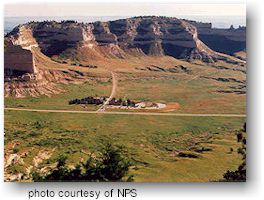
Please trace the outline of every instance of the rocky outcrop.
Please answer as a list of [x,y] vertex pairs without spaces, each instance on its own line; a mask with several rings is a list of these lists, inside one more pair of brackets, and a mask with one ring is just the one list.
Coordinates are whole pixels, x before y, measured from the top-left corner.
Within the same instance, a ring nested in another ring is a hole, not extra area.
[[73,21],[67,21],[57,22],[53,21],[35,22],[31,22],[17,27],[5,37],[5,74],[10,75],[24,73],[36,73],[37,69],[34,59],[34,54],[32,50],[37,49],[47,56],[55,58],[60,61],[69,60],[85,61],[93,59],[114,58],[125,58],[135,56],[162,56],[166,55],[181,59],[191,60],[198,59],[207,62],[213,62],[218,59],[227,60],[223,56],[214,51],[237,55],[235,53],[245,49],[245,28],[241,27],[237,29],[214,29],[210,23],[202,23],[174,18],[164,17],[147,16],[145,17],[137,17],[106,22],[97,22],[84,24]]
[[76,47],[76,43],[77,44],[82,42],[92,47],[94,44],[94,39],[95,39],[90,26],[85,26],[81,24],[74,22],[65,22],[57,23],[52,21],[50,22],[43,22],[37,23],[33,22],[26,25],[32,29],[33,35],[39,45],[40,48],[43,53],[48,56],[58,55],[65,50],[72,47]]
[[[44,66],[53,66],[59,65],[39,51],[44,43],[39,43],[37,39],[34,36],[34,32],[31,26],[26,25],[22,25],[17,27],[10,33],[5,38],[4,45],[5,43],[4,56],[4,69],[5,74],[4,81],[4,88],[5,96],[21,97],[32,96],[37,96],[44,95],[48,96],[64,91],[56,85],[59,83],[67,84],[68,83],[76,83],[82,81],[84,75],[73,71],[67,70],[44,69]],[[85,38],[86,36],[83,37],[88,40],[90,38]],[[76,38],[72,40],[77,40]]]
[[29,50],[23,49],[22,46],[18,45],[14,45],[11,41],[6,40],[5,42],[4,53],[4,64],[5,74],[11,76],[17,73],[18,72],[31,73],[35,73],[36,71],[36,69],[34,65],[34,59],[31,51]]
[[[151,17],[137,17],[106,22],[97,22],[85,24],[72,21],[64,21],[59,23],[54,21],[44,22],[32,22],[21,26],[31,30],[33,37],[41,50],[44,54],[50,57],[58,55],[65,59],[76,57],[79,59],[101,59],[102,57],[119,58],[123,58],[131,56],[142,56],[146,55],[159,56],[168,55],[176,58],[192,60],[193,59],[199,59],[207,62],[211,62],[217,59],[217,54],[204,44],[199,38],[197,32],[197,28],[187,21],[174,18],[149,16]],[[16,32],[14,31],[7,36],[11,36]]]
[[[212,28],[212,23],[204,23],[167,17],[145,16],[147,17],[137,17],[106,22],[97,22],[84,24],[73,21],[63,21],[59,23],[54,21],[32,22],[16,27],[12,32],[7,35],[8,38],[12,38],[13,44],[24,46],[38,46],[44,54],[50,57],[58,55],[65,59],[79,59],[83,60],[108,58],[125,58],[131,56],[141,56],[148,55],[159,56],[168,55],[177,58],[190,60],[195,59],[199,59],[207,62],[211,62],[217,59],[219,55],[215,51],[232,55],[236,52],[245,50],[246,46],[246,31],[245,27],[225,29],[220,29]],[[32,38],[31,42],[26,38]]]
[[32,34],[32,30],[31,29],[24,26],[20,26],[22,27],[16,27],[13,32],[12,32],[5,38],[4,43],[4,63],[5,75],[10,75],[10,76],[14,75],[18,73],[36,73],[37,71],[34,60],[34,57],[31,51],[32,48],[34,48],[38,47],[38,44]]
[[186,20],[189,23],[193,25],[197,28],[198,35],[200,40],[202,41],[208,46],[215,51],[231,55],[233,55],[237,52],[244,51],[246,50],[246,27],[233,28],[233,26],[232,25],[229,29],[217,28],[212,28],[212,24],[210,23],[205,23]]
[[50,70],[46,70],[40,69],[37,74],[27,73],[22,74],[24,75],[19,75],[11,77],[5,76],[4,85],[4,91],[5,97],[10,97],[8,96],[23,98],[21,97],[31,96],[35,97],[43,95],[48,96],[62,92],[63,90],[62,88],[58,87],[57,83],[64,84],[73,83],[77,83],[83,80],[83,75],[70,71]]
[[119,46],[127,51],[131,49],[139,49],[143,51],[147,55],[151,55],[158,56],[167,55],[172,56],[176,58],[187,59],[200,59],[206,61],[216,58],[216,54],[202,43],[197,36],[197,31],[195,27],[187,22],[176,18],[160,17],[135,17],[137,18],[123,19],[110,22],[110,31],[116,34]]
[[5,77],[19,76],[24,74],[26,73],[30,73],[32,74],[37,73],[37,68],[35,64],[35,60],[34,55],[31,50],[38,47],[38,44],[32,34],[32,29],[26,26],[18,26],[10,33],[5,37],[4,44],[4,67]]

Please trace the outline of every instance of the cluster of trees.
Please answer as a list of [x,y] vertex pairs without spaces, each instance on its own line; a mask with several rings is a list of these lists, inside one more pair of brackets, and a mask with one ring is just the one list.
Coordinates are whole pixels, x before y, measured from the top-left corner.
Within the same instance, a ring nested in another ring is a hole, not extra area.
[[[95,97],[90,96],[80,99],[73,99],[69,101],[70,106],[71,105],[74,104],[93,104],[98,105],[103,104],[104,101],[106,101],[106,97]],[[136,107],[134,106],[137,104],[133,101],[129,99],[123,99],[119,98],[119,99],[114,98],[110,100],[109,105],[122,106]]]
[[135,104],[137,104],[133,101],[129,99],[120,99],[122,98],[117,99],[113,98],[109,103],[109,105],[124,106],[135,107]]
[[98,105],[103,104],[103,103],[106,99],[106,97],[94,97],[88,96],[90,97],[86,97],[81,99],[73,99],[69,101],[70,106],[71,105],[74,104],[93,104]]
[[79,63],[72,63],[72,65],[83,67],[92,68],[97,68],[97,66],[95,65],[86,65]]
[[75,20],[61,20],[61,23],[79,23]]
[[130,160],[126,154],[123,148],[124,147],[114,146],[110,143],[105,143],[97,156],[90,156],[86,162],[77,165],[72,169],[67,167],[66,163],[67,157],[63,156],[59,157],[56,168],[48,172],[49,173],[44,175],[35,171],[32,175],[33,181],[39,182],[44,181],[105,181],[103,182],[110,181],[133,181],[133,175],[128,176],[129,167],[132,165]]
[[246,135],[245,137],[246,131],[246,124],[245,122],[243,129],[239,132],[237,134],[237,143],[238,141],[241,145],[242,146],[238,148],[238,153],[242,155],[242,163],[238,166],[237,170],[233,171],[229,171],[229,169],[225,174],[224,172],[223,178],[224,176],[224,181],[231,182],[245,182],[246,180]]

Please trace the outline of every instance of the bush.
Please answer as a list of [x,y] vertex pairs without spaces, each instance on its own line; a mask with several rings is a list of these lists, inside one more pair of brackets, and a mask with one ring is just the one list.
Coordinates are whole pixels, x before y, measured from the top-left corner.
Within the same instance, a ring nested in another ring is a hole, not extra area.
[[71,169],[66,166],[66,157],[64,156],[59,157],[57,167],[52,171],[45,175],[42,175],[36,172],[32,173],[32,177],[34,181],[133,181],[133,176],[129,176],[127,177],[129,169],[131,163],[129,159],[125,155],[123,148],[114,146],[110,143],[104,144],[99,153],[98,157],[90,156],[86,162],[76,165],[74,169]]
[[19,152],[19,149],[16,147],[14,147],[13,150],[13,154],[15,154]]
[[45,127],[46,123],[47,122],[40,121],[36,121],[32,124],[32,128],[33,127],[37,129],[41,129]]
[[185,152],[179,152],[178,156],[180,157],[195,158],[199,158],[199,155],[197,153],[184,151]]
[[191,148],[189,149],[195,151],[193,152],[201,153],[205,152],[212,151],[212,148],[210,147],[204,146],[200,146],[202,147],[197,147]]
[[238,133],[237,134],[237,142],[241,143],[241,147],[237,150],[240,155],[241,153],[242,157],[242,162],[238,167],[238,169],[234,171],[230,171],[228,170],[223,176],[224,180],[221,181],[234,182],[245,182],[246,180],[246,139],[245,135],[246,131],[246,124],[244,124],[244,126],[242,130]]

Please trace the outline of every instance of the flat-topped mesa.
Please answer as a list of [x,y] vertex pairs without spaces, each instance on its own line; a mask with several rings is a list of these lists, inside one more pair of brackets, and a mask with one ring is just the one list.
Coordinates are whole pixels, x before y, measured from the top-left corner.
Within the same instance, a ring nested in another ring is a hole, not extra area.
[[200,59],[206,61],[210,61],[217,57],[215,53],[207,47],[199,40],[197,36],[197,32],[196,28],[187,22],[176,18],[160,17],[151,17],[138,17],[113,21],[110,22],[110,31],[116,34],[118,39],[118,43],[122,48],[131,49],[135,48],[140,49],[147,55],[167,55],[172,56],[176,58],[187,59]]
[[[67,56],[75,56],[84,60],[97,59],[105,57],[116,58],[123,58],[131,56],[143,56],[147,55],[156,56],[162,56],[166,55],[181,59],[191,60],[198,59],[208,62],[212,62],[218,58],[217,54],[204,44],[198,37],[197,30],[195,26],[186,21],[175,18],[149,16],[151,17],[137,17],[106,22],[97,22],[85,24],[72,21],[63,21],[59,23],[54,21],[32,22],[23,25],[32,30],[32,35],[42,52],[49,57],[56,55],[63,55],[67,60]],[[13,36],[12,31],[7,37]]]

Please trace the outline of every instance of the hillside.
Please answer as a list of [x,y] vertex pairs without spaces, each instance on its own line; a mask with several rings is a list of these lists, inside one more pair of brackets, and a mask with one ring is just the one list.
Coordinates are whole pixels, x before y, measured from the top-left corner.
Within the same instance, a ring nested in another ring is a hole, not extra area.
[[219,30],[212,28],[211,24],[196,22],[174,18],[149,16],[150,17],[137,17],[106,22],[82,23],[71,21],[54,22],[56,21],[30,22],[20,25],[5,36],[5,77],[4,81],[5,97],[5,181],[33,181],[34,172],[47,173],[55,168],[62,157],[68,157],[66,165],[70,168],[82,163],[90,156],[97,157],[100,145],[105,141],[126,148],[125,156],[131,159],[132,166],[128,169],[136,182],[204,182],[221,180],[226,170],[235,170],[241,161],[241,156],[235,151],[238,147],[236,134],[243,125],[246,118],[246,60],[244,28]]
[[[60,23],[54,21],[44,22],[31,22],[15,28],[12,32],[7,35],[7,38],[12,38],[16,40],[15,44],[21,45],[21,41],[27,37],[31,37],[31,43],[37,44],[43,53],[50,57],[57,55],[69,56],[69,52],[75,53],[69,50],[74,48],[77,58],[79,51],[85,51],[86,57],[82,58],[84,60],[106,57],[111,58],[125,58],[131,56],[139,56],[148,55],[161,56],[166,55],[182,59],[199,59],[207,62],[211,62],[218,57],[216,53],[209,48],[199,39],[196,27],[186,21],[175,18],[159,17],[137,17],[107,22],[96,22],[88,24],[79,23],[72,21],[64,21]],[[25,30],[31,31],[32,35],[29,34],[25,35]]]
[[[12,96],[23,97],[28,95],[32,96],[49,95],[57,92],[48,85],[48,81],[63,83],[78,82],[81,80],[86,80],[85,74],[89,73],[92,69],[87,69],[95,63],[102,63],[101,69],[92,70],[96,73],[109,73],[109,66],[112,70],[115,62],[120,63],[126,62],[129,66],[131,61],[139,59],[143,61],[145,57],[155,57],[159,58],[168,56],[192,63],[201,62],[205,65],[221,62],[234,65],[245,66],[245,47],[243,47],[243,43],[245,36],[243,28],[235,29],[217,30],[212,28],[211,24],[191,21],[168,17],[144,16],[117,20],[108,22],[80,23],[73,21],[67,21],[57,22],[53,21],[31,22],[17,26],[9,33],[5,37],[5,96]],[[229,45],[231,40],[233,42],[240,42],[239,45]],[[227,53],[221,46],[225,45],[230,50]],[[56,77],[40,74],[53,74],[57,74]],[[220,46],[219,43],[218,37],[222,37]],[[118,70],[119,63],[114,67]],[[76,69],[81,71],[81,73],[76,73]],[[88,66],[85,68],[80,66]]]

